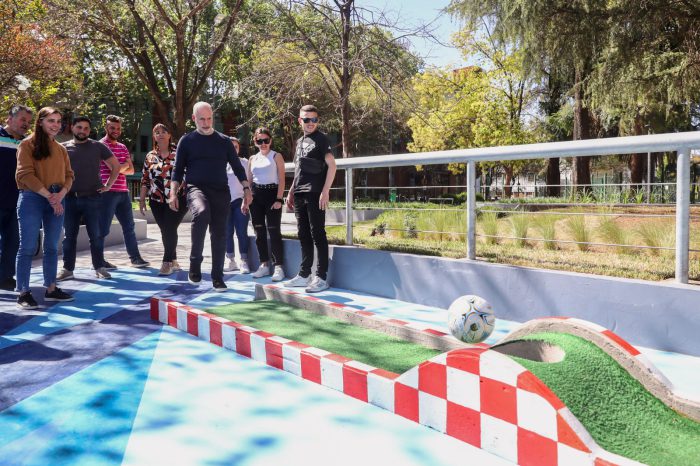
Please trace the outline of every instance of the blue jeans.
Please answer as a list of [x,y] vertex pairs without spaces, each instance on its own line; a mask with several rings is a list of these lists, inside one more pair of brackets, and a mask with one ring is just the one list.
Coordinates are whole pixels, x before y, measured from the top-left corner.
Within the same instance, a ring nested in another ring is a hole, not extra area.
[[65,236],[63,242],[63,268],[71,271],[75,270],[76,254],[76,246],[80,225],[81,216],[85,221],[85,224],[90,243],[92,264],[95,269],[102,267],[104,260],[104,245],[103,240],[100,234],[100,226],[99,222],[101,202],[101,196],[98,192],[91,196],[83,197],[77,197],[69,193],[65,199],[65,207],[64,224]]
[[29,291],[29,285],[32,260],[37,247],[39,232],[42,227],[44,235],[43,242],[43,268],[44,286],[48,287],[55,284],[58,258],[57,251],[59,238],[63,224],[64,214],[56,216],[47,199],[37,193],[27,190],[20,192],[17,209],[20,243],[16,263],[16,291],[22,292]]
[[235,232],[238,241],[238,248],[241,258],[247,258],[249,243],[247,230],[249,221],[249,215],[242,212],[241,209],[243,198],[238,198],[230,203],[230,208],[227,225],[226,234],[226,251],[227,255],[234,255],[234,240],[233,236]]
[[116,216],[122,228],[125,245],[129,257],[132,261],[140,257],[140,255],[134,229],[135,228],[131,200],[128,192],[116,192],[110,191],[101,194],[102,204],[100,215],[100,232],[102,243],[109,234],[113,217]]
[[19,246],[19,227],[17,219],[17,208],[0,209],[0,282],[14,277],[17,254]]

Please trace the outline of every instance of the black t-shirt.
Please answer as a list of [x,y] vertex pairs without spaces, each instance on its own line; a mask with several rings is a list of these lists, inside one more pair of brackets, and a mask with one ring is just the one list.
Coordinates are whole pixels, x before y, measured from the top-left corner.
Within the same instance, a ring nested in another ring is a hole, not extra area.
[[[297,180],[294,192],[296,193],[321,192],[325,182],[328,167],[325,163],[325,154],[332,153],[329,141],[325,134],[319,131],[315,131],[298,139],[296,145],[295,160],[295,176]],[[303,158],[309,159],[308,163],[304,163]]]

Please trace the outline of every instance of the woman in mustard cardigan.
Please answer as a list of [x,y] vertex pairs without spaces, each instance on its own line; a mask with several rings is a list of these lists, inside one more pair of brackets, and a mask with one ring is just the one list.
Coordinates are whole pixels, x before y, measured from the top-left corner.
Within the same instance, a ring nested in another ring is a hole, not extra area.
[[33,134],[22,141],[18,147],[16,181],[20,192],[17,208],[20,236],[20,244],[16,264],[16,291],[20,292],[16,306],[21,309],[35,309],[39,306],[32,296],[29,285],[32,259],[37,246],[39,231],[43,226],[44,237],[43,246],[43,276],[46,289],[44,301],[72,301],[73,297],[56,286],[56,279],[58,255],[57,250],[64,217],[64,197],[69,192],[74,179],[74,175],[66,149],[54,140],[61,127],[61,112],[51,107],[44,107],[39,111]]

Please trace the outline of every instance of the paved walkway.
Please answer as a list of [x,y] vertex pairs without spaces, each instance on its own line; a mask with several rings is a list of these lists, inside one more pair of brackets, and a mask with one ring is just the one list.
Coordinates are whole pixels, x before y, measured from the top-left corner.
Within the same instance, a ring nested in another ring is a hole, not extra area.
[[[149,225],[149,240],[139,243],[143,256],[152,263],[151,269],[132,269],[121,247],[108,248],[106,259],[120,267],[110,280],[95,280],[90,268],[89,252],[79,254],[75,279],[60,285],[75,295],[76,301],[34,311],[20,311],[14,308],[15,296],[0,293],[0,465],[90,464],[126,464],[149,465],[164,462],[175,465],[223,464],[260,465],[324,465],[391,464],[408,465],[507,464],[504,460],[378,408],[240,356],[149,320],[148,299],[156,293],[200,308],[253,299],[254,283],[249,275],[227,274],[229,293],[212,293],[207,274],[200,287],[186,284],[186,271],[170,277],[156,276],[163,249],[156,226]],[[435,327],[444,327],[445,311],[332,288],[323,293],[323,298]],[[700,359],[646,350],[643,350],[683,391],[700,393]],[[189,225],[182,225],[178,253],[185,268],[189,251]],[[517,324],[500,320],[490,342],[498,339]],[[36,262],[32,283],[41,284],[40,264]],[[206,273],[211,259],[206,255],[203,269]]]

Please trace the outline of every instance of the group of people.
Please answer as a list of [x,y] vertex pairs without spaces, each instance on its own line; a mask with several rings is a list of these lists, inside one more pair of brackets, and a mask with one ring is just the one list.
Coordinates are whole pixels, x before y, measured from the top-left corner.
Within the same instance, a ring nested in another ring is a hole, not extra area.
[[[185,201],[192,216],[190,261],[188,279],[190,283],[199,284],[202,278],[201,267],[205,235],[209,229],[212,260],[211,278],[214,291],[225,291],[227,287],[223,279],[224,268],[249,273],[247,227],[251,217],[260,263],[258,268],[252,275],[254,279],[272,275],[270,280],[279,282],[285,279],[281,224],[282,209],[284,205],[295,212],[302,252],[302,261],[298,274],[283,284],[292,287],[304,287],[308,293],[327,289],[328,245],[325,229],[325,215],[336,170],[335,160],[327,137],[318,130],[319,115],[315,105],[301,107],[299,121],[304,134],[296,143],[294,179],[285,200],[285,169],[283,156],[272,149],[272,132],[264,126],[255,130],[253,141],[258,150],[247,161],[239,156],[240,144],[236,138],[230,138],[214,130],[212,107],[205,102],[197,102],[192,111],[196,130],[183,136],[177,144],[172,169],[169,173],[167,199],[171,211],[180,212]],[[238,238],[239,258],[235,257],[233,234]],[[316,249],[318,256],[316,275],[311,274]],[[165,263],[160,272],[168,272],[169,264]],[[148,183],[144,177],[142,193]]]
[[[132,266],[145,268],[150,264],[141,258],[135,235],[132,210],[125,175],[133,173],[134,169],[128,150],[118,140],[121,135],[121,118],[111,115],[107,117],[106,135],[100,142],[90,139],[91,121],[86,117],[76,117],[73,122],[72,139],[63,144],[57,143],[56,138],[62,127],[62,113],[53,107],[44,107],[38,111],[32,134],[25,138],[34,117],[33,109],[17,104],[10,109],[6,125],[0,129],[0,197],[2,201],[0,219],[0,289],[18,292],[17,306],[22,309],[35,309],[39,306],[31,293],[29,285],[32,259],[37,249],[41,231],[43,231],[43,275],[46,301],[71,301],[73,297],[56,286],[57,281],[72,278],[76,257],[76,245],[80,222],[84,220],[89,237],[93,266],[98,278],[110,278],[109,270],[116,268],[104,259],[104,239],[108,236],[115,213],[121,225]],[[58,246],[62,229],[66,231],[63,240],[63,270],[57,274]]]
[[[247,160],[239,156],[240,142],[214,130],[213,110],[208,103],[200,102],[194,105],[192,118],[197,129],[182,137],[176,145],[168,128],[161,123],[153,127],[153,149],[145,158],[141,180],[140,211],[145,214],[148,204],[160,229],[164,251],[159,275],[169,275],[181,269],[177,259],[178,228],[188,210],[192,214],[189,283],[198,284],[202,279],[201,268],[206,231],[210,234],[212,258],[211,280],[214,291],[225,291],[224,268],[249,273],[247,228],[251,216],[261,266],[251,275],[257,279],[271,275],[273,281],[285,280],[281,231],[282,209],[284,205],[295,211],[302,254],[300,270],[285,286],[305,288],[308,293],[327,289],[328,247],[325,230],[325,214],[336,169],[328,138],[318,130],[318,110],[312,105],[303,106],[298,119],[304,134],[296,144],[294,179],[285,200],[285,173],[283,156],[272,149],[272,132],[264,127],[256,129],[253,141],[258,151]],[[62,112],[49,106],[39,110],[32,134],[26,138],[34,116],[30,107],[16,105],[11,108],[5,125],[0,130],[0,289],[18,292],[17,308],[38,309],[29,286],[32,259],[38,246],[39,232],[43,228],[43,273],[46,301],[71,301],[73,297],[56,286],[56,282],[73,278],[76,259],[76,243],[82,218],[89,238],[92,263],[97,278],[109,278],[116,267],[104,259],[104,242],[115,214],[121,225],[127,252],[133,267],[149,267],[139,252],[126,176],[135,173],[128,149],[119,140],[122,129],[122,119],[110,114],[106,119],[104,139],[89,139],[93,124],[87,116],[76,116],[72,123],[72,139],[61,144],[56,141],[62,122]],[[62,227],[65,231],[63,242],[63,269],[58,273],[58,243]],[[313,276],[314,249],[318,251],[317,271]],[[234,250],[234,234],[238,241],[238,258]]]

